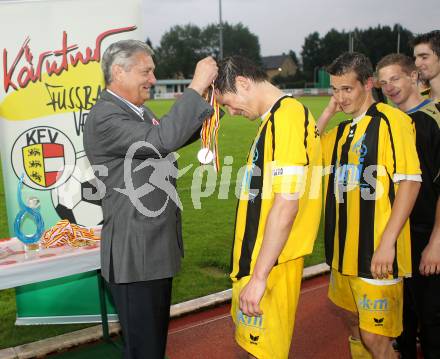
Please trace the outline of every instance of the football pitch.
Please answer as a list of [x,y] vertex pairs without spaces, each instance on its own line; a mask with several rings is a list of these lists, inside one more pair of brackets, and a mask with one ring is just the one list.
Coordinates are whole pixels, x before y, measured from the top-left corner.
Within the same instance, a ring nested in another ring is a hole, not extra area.
[[[211,172],[215,185],[206,186],[206,172],[203,178],[199,173],[196,155],[201,146],[199,141],[179,151],[179,168],[192,167],[178,181],[179,195],[183,205],[183,231],[185,254],[181,271],[174,281],[172,302],[176,303],[230,288],[229,271],[237,199],[236,195],[237,171],[243,165],[259,124],[258,120],[252,122],[244,118],[226,116],[222,117],[219,135],[219,149],[221,161],[221,169],[217,176]],[[60,334],[85,327],[87,325],[56,325],[32,327],[15,327],[15,306],[14,289],[0,291],[0,348],[12,346]],[[310,109],[315,118],[319,116],[328,101],[328,97],[306,97],[298,99]],[[320,230],[313,254],[306,258],[306,266],[320,263],[324,261],[322,230]],[[0,181],[0,238],[8,237],[3,181]],[[170,100],[149,101],[148,106],[160,117],[168,112],[174,101]],[[336,117],[331,123],[335,124],[342,117]],[[225,156],[229,160],[228,165],[224,165]]]

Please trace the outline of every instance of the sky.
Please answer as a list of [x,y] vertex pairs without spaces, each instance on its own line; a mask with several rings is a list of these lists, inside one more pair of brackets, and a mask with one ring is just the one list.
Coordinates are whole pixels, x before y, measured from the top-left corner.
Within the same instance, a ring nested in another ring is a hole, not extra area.
[[[414,33],[421,33],[440,28],[439,24],[440,14],[440,0],[294,0],[222,0],[222,19],[232,24],[241,23],[248,27],[250,31],[259,37],[262,56],[276,55],[293,50],[299,55],[305,37],[316,30],[322,37],[331,29],[350,31],[356,27],[363,29],[371,26],[400,24]],[[202,27],[211,23],[219,23],[219,0],[143,0],[143,32],[145,38],[149,37],[155,47],[159,46],[162,35],[175,25],[184,25],[189,23]]]

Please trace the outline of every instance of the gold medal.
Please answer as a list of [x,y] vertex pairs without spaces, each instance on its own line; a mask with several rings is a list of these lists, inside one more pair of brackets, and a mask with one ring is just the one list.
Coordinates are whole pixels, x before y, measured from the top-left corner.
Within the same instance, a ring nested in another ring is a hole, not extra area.
[[218,173],[220,166],[218,155],[218,132],[220,124],[220,109],[215,97],[215,92],[214,85],[211,85],[211,89],[206,96],[206,99],[214,109],[214,112],[212,116],[204,121],[201,131],[201,148],[198,153],[197,157],[200,163],[205,165],[206,164],[213,163],[214,168]]

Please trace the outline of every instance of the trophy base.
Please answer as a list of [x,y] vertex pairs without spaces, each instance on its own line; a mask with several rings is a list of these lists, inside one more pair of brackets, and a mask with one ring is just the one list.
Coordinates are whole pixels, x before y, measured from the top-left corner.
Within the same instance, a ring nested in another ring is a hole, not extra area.
[[40,243],[39,241],[37,242],[28,244],[24,244],[25,258],[28,259],[34,258],[40,250]]
[[24,245],[25,249],[25,251],[39,251],[40,249],[40,243],[38,242],[35,243],[27,244]]

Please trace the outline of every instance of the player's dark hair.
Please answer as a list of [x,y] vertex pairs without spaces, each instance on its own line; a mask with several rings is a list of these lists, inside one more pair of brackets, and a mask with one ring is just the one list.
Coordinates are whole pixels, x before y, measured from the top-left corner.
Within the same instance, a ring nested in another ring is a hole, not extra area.
[[417,71],[414,61],[412,58],[406,55],[402,54],[398,54],[394,53],[395,54],[391,54],[387,55],[380,60],[376,66],[376,73],[378,73],[380,69],[392,65],[398,65],[401,67],[402,71],[409,75],[414,71]]
[[430,47],[435,54],[440,58],[440,30],[434,30],[427,33],[421,34],[420,34],[414,38],[411,44],[413,48],[418,45],[421,44],[429,44]]
[[221,60],[218,64],[218,75],[215,81],[215,88],[222,94],[230,92],[235,93],[236,91],[236,80],[237,76],[242,76],[256,82],[262,82],[268,79],[265,71],[250,60],[241,56],[232,56]]
[[355,52],[345,52],[339,56],[327,67],[327,71],[330,75],[337,76],[341,76],[346,74],[352,71],[356,73],[358,79],[363,86],[367,81],[367,80],[373,76],[373,68],[370,60],[363,54]]

